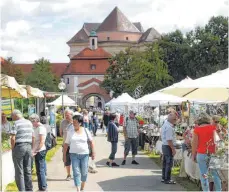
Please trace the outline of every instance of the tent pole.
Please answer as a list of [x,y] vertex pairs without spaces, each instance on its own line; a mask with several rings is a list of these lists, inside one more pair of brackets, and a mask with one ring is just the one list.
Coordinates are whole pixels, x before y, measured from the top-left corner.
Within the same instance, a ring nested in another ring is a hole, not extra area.
[[11,92],[9,88],[8,87],[10,98],[10,102],[11,110],[11,114],[13,112],[12,107],[12,103]]

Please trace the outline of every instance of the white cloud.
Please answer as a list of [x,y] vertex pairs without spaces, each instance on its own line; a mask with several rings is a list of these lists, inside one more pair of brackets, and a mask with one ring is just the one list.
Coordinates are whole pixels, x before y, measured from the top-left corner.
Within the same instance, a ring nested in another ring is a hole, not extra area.
[[24,12],[26,13],[30,13],[35,10],[35,9],[39,7],[40,3],[41,2],[32,2],[21,0],[19,2],[20,9]]
[[222,15],[227,16],[228,12],[226,11],[227,7],[225,4],[225,0],[156,0],[152,1],[151,8],[148,12],[138,13],[133,19],[138,20],[142,22],[144,26],[156,28],[159,32],[168,32],[174,30],[178,28],[182,30],[190,29],[194,29],[198,25],[203,25],[207,23],[211,16]]
[[115,6],[118,6],[123,13],[133,22],[137,21],[142,23],[144,29],[151,27],[157,29],[160,33],[172,31],[178,28],[184,31],[191,30],[197,25],[205,25],[212,15],[228,15],[228,4],[227,0],[134,0],[118,0],[114,1],[106,0],[89,0],[85,1],[67,0],[2,0],[0,5],[2,8],[2,29],[0,32],[2,39],[2,52],[7,56],[12,56],[16,62],[32,62],[36,59],[43,57],[49,59],[53,62],[68,62],[69,60],[67,56],[69,52],[69,48],[66,43],[80,28],[84,22],[102,22]]
[[54,26],[50,23],[46,23],[46,24],[41,25],[41,28],[48,29],[52,28]]
[[4,31],[3,32],[4,35],[6,36],[13,37],[17,37],[22,34],[27,34],[29,33],[31,29],[31,25],[27,21],[23,20],[19,20],[17,21],[11,21],[6,24],[6,27]]

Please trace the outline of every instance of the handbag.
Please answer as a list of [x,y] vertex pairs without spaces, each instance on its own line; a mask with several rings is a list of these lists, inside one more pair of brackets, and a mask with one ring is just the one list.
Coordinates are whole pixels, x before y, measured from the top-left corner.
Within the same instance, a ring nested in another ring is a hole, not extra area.
[[88,134],[86,129],[84,127],[85,132],[87,136],[87,141],[89,152],[89,157],[92,157],[92,149],[89,138]]

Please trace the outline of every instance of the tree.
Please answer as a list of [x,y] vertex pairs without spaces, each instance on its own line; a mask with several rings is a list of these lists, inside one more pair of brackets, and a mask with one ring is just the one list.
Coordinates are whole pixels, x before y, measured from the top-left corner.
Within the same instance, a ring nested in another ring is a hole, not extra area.
[[32,71],[27,78],[26,83],[31,86],[36,87],[44,91],[57,91],[58,87],[57,79],[54,75],[51,70],[51,65],[49,61],[43,58],[40,59],[35,61],[35,63],[33,66]]
[[187,73],[188,73],[195,78],[203,76],[210,74],[219,70],[225,69],[228,65],[228,17],[217,16],[219,17],[212,17],[207,24],[203,27],[198,27],[194,30],[187,33],[187,41],[191,48],[187,56]]
[[115,55],[110,61],[110,66],[107,71],[107,74],[102,84],[103,87],[108,90],[112,90],[115,92],[115,96],[117,96],[124,92],[126,92],[133,96],[134,91],[138,86],[142,86],[142,95],[153,92],[167,85],[172,78],[168,75],[167,64],[161,60],[159,52],[159,48],[157,44],[154,44],[154,46],[150,47],[145,51],[141,52],[128,49],[124,52],[119,52],[121,53]]
[[25,76],[22,70],[17,66],[16,66],[15,62],[14,62],[12,57],[8,57],[5,61],[3,65],[2,63],[2,74],[4,74],[15,77],[16,81],[20,84],[23,84],[25,80]]
[[159,46],[162,51],[162,60],[168,65],[168,69],[169,75],[173,77],[174,82],[176,82],[180,81],[185,78],[186,78],[187,74],[185,65],[186,61],[186,55],[188,52],[190,47],[187,43],[185,38],[181,31],[177,30],[174,32],[172,32],[165,35],[162,38],[159,42]]

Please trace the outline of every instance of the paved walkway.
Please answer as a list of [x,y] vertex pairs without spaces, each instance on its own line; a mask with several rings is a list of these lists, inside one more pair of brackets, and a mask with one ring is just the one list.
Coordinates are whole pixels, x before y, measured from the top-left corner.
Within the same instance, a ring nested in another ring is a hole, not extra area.
[[[110,152],[110,143],[106,142],[106,138],[99,129],[98,136],[94,137],[94,140],[96,148],[96,162],[98,173],[95,174],[89,173],[85,191],[181,191],[185,190],[178,184],[174,185],[166,185],[160,182],[161,178],[161,170],[154,162],[141,152],[139,154],[136,159],[141,165],[131,165],[131,155],[127,160],[127,164],[118,168],[112,168],[105,166],[108,157]],[[74,181],[65,181],[66,173],[62,160],[62,149],[60,149],[52,160],[47,166],[48,172],[48,191],[75,191]],[[121,165],[123,153],[123,138],[120,138],[120,141],[118,145],[118,151],[116,155],[116,162]],[[37,189],[37,182],[34,182],[34,188]]]

